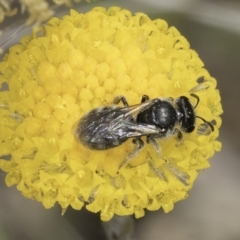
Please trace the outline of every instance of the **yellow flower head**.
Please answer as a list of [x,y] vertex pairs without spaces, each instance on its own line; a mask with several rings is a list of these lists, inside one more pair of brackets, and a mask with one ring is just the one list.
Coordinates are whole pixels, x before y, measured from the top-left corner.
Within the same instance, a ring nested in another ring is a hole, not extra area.
[[[17,185],[17,189],[26,197],[40,201],[47,208],[52,208],[57,201],[64,211],[70,205],[75,209],[81,209],[85,204],[88,211],[101,212],[101,220],[106,221],[112,218],[114,214],[121,215],[134,215],[138,218],[144,216],[144,209],[156,210],[162,207],[165,212],[172,210],[175,202],[186,198],[199,172],[209,166],[208,160],[222,145],[216,140],[221,121],[219,116],[222,112],[219,93],[216,89],[216,80],[210,76],[196,52],[191,49],[186,39],[173,27],[169,27],[164,20],[151,20],[143,13],[133,14],[127,10],[114,7],[107,9],[98,7],[85,14],[71,10],[70,14],[61,19],[53,18],[43,27],[39,27],[32,35],[24,37],[18,45],[13,46],[0,64],[0,86],[7,83],[8,89],[0,92],[0,168],[7,173],[6,182],[8,186]],[[183,133],[183,141],[178,141],[175,135],[156,140],[163,150],[160,158],[150,143],[146,144],[141,152],[127,165],[119,168],[124,159],[136,147],[130,139],[118,147],[100,151],[96,151],[86,148],[74,138],[74,124],[84,115],[93,109],[102,106],[112,106],[114,98],[120,95],[125,96],[130,106],[140,103],[142,95],[147,94],[151,99],[187,96],[194,107],[197,101],[189,93],[194,93],[201,99],[195,110],[197,115],[214,124],[214,132],[202,119],[196,118],[196,129],[191,133]],[[5,160],[7,155],[11,156],[10,160]]]

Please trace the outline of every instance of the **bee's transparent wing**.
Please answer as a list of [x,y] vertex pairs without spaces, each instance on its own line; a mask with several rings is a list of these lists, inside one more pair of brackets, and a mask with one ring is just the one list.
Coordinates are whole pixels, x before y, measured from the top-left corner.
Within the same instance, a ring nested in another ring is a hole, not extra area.
[[136,119],[136,115],[152,106],[155,103],[152,101],[146,101],[146,102],[136,105],[129,107],[121,108],[122,114],[120,115],[116,118],[112,120],[109,126],[109,129],[114,132],[119,130],[120,129],[125,129],[125,134],[122,135],[122,138],[130,138],[148,135],[154,135],[159,134],[160,130],[155,126],[146,124],[138,123],[132,120]]
[[124,127],[127,129],[126,133],[121,137],[131,138],[143,136],[150,135],[156,135],[160,133],[160,130],[156,127],[152,125],[142,124],[137,123],[133,122],[126,122]]
[[91,111],[81,118],[79,122],[74,125],[73,130],[75,137],[78,139],[79,136],[87,142],[94,139],[96,141],[100,144],[106,144],[107,141],[113,141],[117,143],[126,139],[131,138],[138,137],[151,134],[158,134],[159,130],[155,126],[144,124],[139,123],[135,122],[137,114],[145,110],[155,103],[152,101],[146,101],[146,102],[136,105],[128,107],[119,107],[115,105],[114,106],[100,107]]
[[120,122],[127,120],[136,118],[137,114],[138,114],[143,111],[147,109],[153,105],[155,101],[151,100],[140,104],[122,108],[121,109],[122,114],[117,117],[111,121],[111,125],[110,126],[111,128],[115,128],[117,124],[118,126]]

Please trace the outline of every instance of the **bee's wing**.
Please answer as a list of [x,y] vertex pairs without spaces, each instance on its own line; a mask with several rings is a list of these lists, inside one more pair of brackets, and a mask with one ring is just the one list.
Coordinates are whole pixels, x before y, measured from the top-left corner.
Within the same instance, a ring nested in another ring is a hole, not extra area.
[[146,101],[143,103],[139,104],[128,107],[123,108],[123,110],[127,109],[127,112],[126,112],[124,117],[126,118],[130,116],[133,116],[140,113],[141,112],[147,109],[153,105],[155,103],[154,100],[148,100],[150,101]]
[[152,106],[154,103],[153,99],[152,101],[147,101],[143,103],[129,107],[126,107],[121,109],[122,113],[117,117],[113,120],[111,122],[109,126],[112,132],[117,132],[122,129],[123,135],[122,133],[121,138],[130,138],[148,135],[153,135],[160,134],[160,129],[155,126],[141,123],[138,123],[134,121],[132,121],[136,115]]
[[[138,123],[134,121],[136,115],[145,110],[155,103],[152,101],[147,101],[137,105],[122,108],[117,106],[103,107],[98,108],[93,110],[84,116],[75,124],[73,128],[73,132],[75,136],[84,135],[91,135],[92,137],[99,136],[107,136],[118,139],[123,139],[146,135],[151,134],[158,134],[159,130],[155,126],[143,124]],[[100,142],[103,137],[98,137]]]
[[135,105],[128,107],[121,108],[121,110],[122,114],[118,116],[113,120],[111,121],[110,126],[111,128],[115,128],[117,124],[118,126],[119,124],[119,123],[128,119],[133,119],[133,117],[152,106],[154,104],[154,100],[150,100],[143,103],[136,105]]
[[81,119],[74,124],[72,129],[75,133],[80,127],[82,132],[95,131],[97,131],[97,128],[104,124],[104,125],[109,124],[109,119],[113,118],[111,116],[117,111],[119,111],[119,107],[118,109],[113,107],[114,108],[106,107],[100,107],[95,109],[84,115]]
[[152,125],[142,124],[134,122],[127,122],[126,124],[125,122],[125,127],[127,130],[123,136],[121,137],[124,138],[131,138],[144,136],[149,135],[159,135],[160,133],[160,129]]
[[74,135],[78,136],[79,133],[83,134],[87,134],[91,133],[93,135],[105,129],[105,130],[109,129],[109,131],[113,130],[115,128],[119,129],[120,127],[124,127],[124,123],[132,120],[133,116],[129,112],[135,111],[137,110],[135,106],[129,107],[124,107],[122,108],[117,106],[101,107],[97,108],[84,115],[81,119],[74,124],[72,128],[72,133],[73,131]]

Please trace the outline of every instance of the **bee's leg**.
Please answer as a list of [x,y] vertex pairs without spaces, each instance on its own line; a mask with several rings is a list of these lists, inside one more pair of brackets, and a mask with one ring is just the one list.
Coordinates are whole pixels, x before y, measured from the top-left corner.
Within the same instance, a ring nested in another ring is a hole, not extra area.
[[[151,157],[148,152],[148,161],[150,169],[154,172],[157,176],[165,181],[167,181],[167,179],[163,171],[155,166],[155,165]],[[161,148],[160,146],[154,138],[150,136],[148,136],[147,139],[147,143],[150,143],[154,148],[157,153],[158,157],[162,159],[166,161],[164,158],[162,158],[161,152]]]
[[[189,93],[192,93],[192,94],[196,92],[202,91],[207,89],[211,86],[206,83],[209,82],[208,80],[200,79],[197,80],[198,84],[198,85],[190,90]],[[195,107],[193,108],[196,108],[196,104]],[[191,94],[189,95],[193,96]]]
[[157,153],[158,157],[161,158],[162,158],[162,156],[161,151],[162,153],[161,148],[160,146],[155,139],[151,136],[147,136],[147,143],[150,143],[154,148]]
[[167,179],[164,173],[161,169],[162,168],[157,168],[154,163],[152,159],[149,155],[148,153],[148,161],[150,169],[160,178],[165,181],[167,181]]
[[22,122],[24,120],[24,116],[16,112],[15,113],[11,113],[10,116],[16,120],[20,122]]
[[[157,153],[159,158],[163,159],[165,162],[163,166],[166,166],[168,169],[170,171],[177,177],[179,181],[180,181],[186,186],[188,185],[189,175],[185,172],[180,171],[177,166],[173,165],[173,163],[167,159],[163,158],[161,155],[161,148],[160,146],[154,138],[150,136],[147,137],[147,142],[151,144],[153,146]],[[150,167],[158,177],[166,181],[167,181],[167,179],[163,171],[159,168],[157,168],[153,162],[153,161],[150,157],[149,164]],[[181,133],[179,130],[178,131]]]
[[121,101],[125,107],[128,107],[129,105],[125,97],[120,95],[120,96],[115,97],[113,101],[114,104],[117,104]]
[[179,129],[175,128],[175,132],[177,135],[177,140],[180,141],[182,140],[182,133]]
[[141,103],[145,102],[145,101],[149,100],[149,96],[145,95],[143,95],[142,98]]
[[188,181],[190,178],[190,177],[187,172],[183,171],[180,170],[178,166],[173,164],[174,163],[168,162],[170,163],[166,163],[166,165],[169,171],[170,171],[176,176],[178,180],[184,184],[186,186],[190,185],[189,184]]
[[136,148],[131,152],[119,166],[119,170],[120,169],[124,166],[128,164],[131,160],[137,156],[142,149],[144,145],[144,142],[140,139],[142,138],[134,138],[132,142],[135,144],[136,144]]
[[148,136],[147,139],[147,143],[150,143],[154,148],[159,158],[165,161],[165,163],[169,163],[170,161],[167,159],[163,157],[162,156],[162,151],[161,146],[157,143],[156,139],[151,136]]

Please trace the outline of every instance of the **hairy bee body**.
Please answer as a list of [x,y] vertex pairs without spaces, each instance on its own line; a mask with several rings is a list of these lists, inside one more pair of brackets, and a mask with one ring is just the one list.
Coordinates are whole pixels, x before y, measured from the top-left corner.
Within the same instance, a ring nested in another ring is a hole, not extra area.
[[129,155],[123,163],[123,165],[135,156],[137,155],[144,145],[144,143],[141,138],[142,136],[146,136],[147,143],[151,143],[160,157],[161,153],[161,149],[156,140],[158,138],[163,138],[176,135],[178,140],[182,139],[182,132],[189,133],[193,132],[195,128],[196,117],[201,119],[210,126],[211,130],[214,131],[213,125],[195,114],[195,108],[197,107],[199,100],[198,95],[190,94],[197,99],[197,103],[195,107],[192,106],[188,98],[184,96],[181,96],[175,100],[171,98],[165,99],[157,98],[150,100],[148,96],[143,95],[141,103],[137,105],[129,106],[125,97],[120,96],[115,99],[115,105],[121,101],[125,107],[122,107],[116,105],[101,107],[94,109],[82,117],[75,127],[75,138],[79,141],[86,147],[93,150],[104,150],[116,147],[120,145],[132,137],[133,143],[137,145],[135,150],[131,153]]

